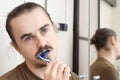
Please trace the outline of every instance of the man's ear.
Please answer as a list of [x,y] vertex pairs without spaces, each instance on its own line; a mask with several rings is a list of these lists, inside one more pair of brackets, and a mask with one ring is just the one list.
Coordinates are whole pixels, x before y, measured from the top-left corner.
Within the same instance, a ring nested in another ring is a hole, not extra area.
[[114,35],[113,37],[112,35],[111,40],[112,45],[115,45],[117,41],[117,39]]
[[9,43],[21,54],[20,51],[19,47],[17,46],[18,45],[12,42]]

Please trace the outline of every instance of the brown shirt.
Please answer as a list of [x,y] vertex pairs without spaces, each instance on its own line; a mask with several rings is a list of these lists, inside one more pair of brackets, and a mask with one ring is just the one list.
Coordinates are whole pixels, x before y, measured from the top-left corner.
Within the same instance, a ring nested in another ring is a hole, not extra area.
[[[42,80],[42,79],[33,74],[27,67],[25,62],[19,65],[14,69],[0,77],[0,80]],[[76,74],[72,72],[71,75],[70,80],[80,80]]]
[[91,65],[90,70],[90,80],[94,80],[93,79],[94,76],[99,75],[100,76],[100,80],[119,80],[119,75],[115,68],[110,62],[103,58],[99,58]]

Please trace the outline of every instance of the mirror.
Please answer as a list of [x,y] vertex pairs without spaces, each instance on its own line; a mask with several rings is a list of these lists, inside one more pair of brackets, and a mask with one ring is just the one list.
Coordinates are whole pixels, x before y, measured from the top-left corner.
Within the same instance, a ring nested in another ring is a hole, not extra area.
[[[101,28],[105,27],[113,29],[117,34],[119,37],[120,35],[120,0],[98,0],[98,18],[99,28]],[[119,63],[120,60],[118,60],[115,65],[116,65],[116,67],[120,74],[120,61]]]

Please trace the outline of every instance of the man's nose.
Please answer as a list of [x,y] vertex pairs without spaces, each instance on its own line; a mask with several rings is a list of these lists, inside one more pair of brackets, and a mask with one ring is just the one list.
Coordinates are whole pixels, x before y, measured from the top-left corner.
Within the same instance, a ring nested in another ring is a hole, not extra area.
[[45,38],[41,36],[37,36],[37,46],[38,48],[41,47],[45,46],[47,42]]

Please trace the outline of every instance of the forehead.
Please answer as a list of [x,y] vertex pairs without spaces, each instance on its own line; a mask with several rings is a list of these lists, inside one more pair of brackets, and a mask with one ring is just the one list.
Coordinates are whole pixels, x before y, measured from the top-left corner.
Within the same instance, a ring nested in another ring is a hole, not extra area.
[[12,19],[10,24],[11,24],[12,29],[13,33],[14,34],[18,36],[19,36],[26,33],[32,32],[34,30],[39,28],[45,24],[50,24],[51,23],[50,20],[45,12],[40,8],[36,8],[31,11],[29,12],[26,12],[22,14],[17,17]]
[[16,24],[13,23],[16,23],[20,21],[22,22],[23,20],[23,22],[27,21],[31,21],[39,19],[41,20],[40,23],[41,21],[42,23],[42,19],[46,19],[44,18],[49,19],[47,13],[46,15],[45,11],[44,11],[40,8],[38,7],[30,11],[26,11],[22,13],[16,17],[12,19],[10,25],[11,23],[11,26]]

